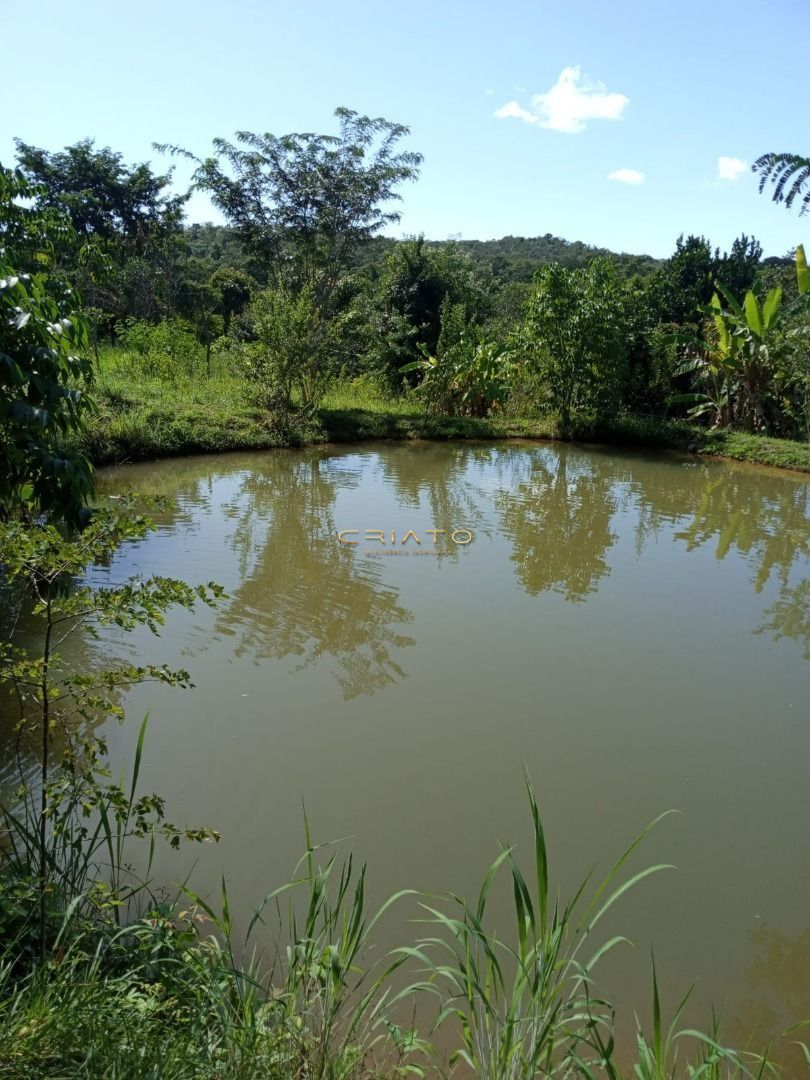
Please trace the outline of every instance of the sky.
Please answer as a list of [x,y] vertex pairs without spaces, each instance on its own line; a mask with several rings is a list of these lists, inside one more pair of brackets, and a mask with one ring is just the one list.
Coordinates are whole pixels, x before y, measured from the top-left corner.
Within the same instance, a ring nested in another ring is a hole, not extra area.
[[[54,151],[87,136],[122,153],[127,162],[151,161],[162,172],[170,163],[153,150],[152,142],[174,143],[205,156],[215,136],[230,138],[238,130],[335,132],[334,108],[343,106],[410,126],[406,147],[424,154],[421,177],[402,188],[401,219],[390,234],[473,239],[551,234],[617,250],[666,257],[680,233],[702,234],[724,249],[742,232],[758,237],[767,255],[780,255],[810,239],[810,215],[800,217],[760,195],[749,163],[767,150],[810,154],[810,97],[807,93],[810,11],[808,0],[716,0],[712,3],[670,0],[411,0],[390,4],[374,0],[264,0],[142,0],[137,4],[92,0],[73,5],[46,0],[31,6],[0,0],[4,102],[0,118],[0,163],[12,164],[15,138]],[[196,194],[188,206],[190,221],[219,220],[204,196]],[[178,164],[174,182],[184,191],[189,167]]]

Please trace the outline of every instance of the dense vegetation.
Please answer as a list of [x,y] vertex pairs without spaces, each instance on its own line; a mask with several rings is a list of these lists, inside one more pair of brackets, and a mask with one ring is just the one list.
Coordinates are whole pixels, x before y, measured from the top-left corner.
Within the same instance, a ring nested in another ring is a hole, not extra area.
[[[160,900],[150,874],[153,844],[216,841],[212,830],[171,825],[161,796],[138,791],[141,738],[130,784],[114,783],[105,767],[106,747],[82,721],[121,714],[119,691],[148,679],[183,687],[190,674],[160,667],[73,671],[59,657],[64,638],[106,626],[159,628],[167,608],[216,602],[221,592],[213,582],[195,588],[160,576],[100,586],[86,573],[151,528],[132,508],[95,506],[88,450],[123,454],[146,429],[160,446],[160,416],[180,448],[317,438],[324,422],[356,434],[494,431],[576,434],[710,446],[718,434],[770,448],[808,435],[808,272],[803,252],[764,265],[758,243],[744,235],[723,255],[701,237],[681,238],[663,265],[583,250],[552,238],[484,245],[379,240],[401,183],[416,178],[420,157],[397,148],[407,129],[340,109],[338,136],[242,134],[196,161],[194,185],[210,194],[229,226],[184,227],[184,197],[170,194],[170,178],[86,141],[53,154],[19,142],[17,171],[0,170],[0,562],[0,693],[16,720],[20,785],[5,798],[0,911],[0,1076],[174,1077],[422,1075],[440,1068],[442,1053],[402,1020],[413,997],[433,1003],[448,1058],[485,1077],[630,1075],[615,1058],[612,1011],[594,989],[597,961],[620,940],[601,941],[595,930],[604,912],[659,866],[628,875],[625,851],[601,884],[563,904],[554,894],[539,809],[527,785],[536,848],[530,872],[502,850],[475,900],[422,901],[430,932],[368,971],[362,957],[377,919],[367,908],[363,875],[311,842],[293,880],[270,893],[238,943],[224,885],[219,911],[188,890],[171,902]],[[760,1057],[724,1050],[713,1029],[705,1035],[664,1025],[654,970],[651,1031],[638,1030],[633,1076],[676,1076],[688,1054],[692,1076],[760,1076],[770,1068]],[[499,874],[508,875],[514,898],[514,935],[498,939],[487,919],[490,892]],[[284,945],[263,958],[250,947],[275,908]],[[12,632],[21,620],[41,630],[41,647],[21,648]]]
[[[399,219],[395,208],[402,184],[417,179],[420,156],[400,149],[407,128],[338,109],[338,135],[240,133],[234,143],[217,137],[207,158],[167,145],[157,149],[191,158],[195,166],[192,188],[208,193],[227,225],[183,225],[184,196],[170,194],[171,169],[163,174],[85,141],[52,153],[18,141],[19,182],[28,184],[36,212],[66,215],[70,226],[52,252],[52,269],[83,296],[98,367],[117,374],[102,402],[131,401],[141,381],[158,380],[168,388],[214,376],[225,379],[244,409],[260,410],[280,441],[314,436],[306,420],[335,385],[361,379],[382,397],[408,399],[423,416],[555,418],[559,435],[631,415],[692,421],[705,428],[805,441],[810,433],[808,276],[803,251],[764,260],[759,242],[742,234],[724,254],[700,236],[680,236],[666,261],[606,253],[551,237],[436,243],[417,238],[394,242],[378,234]],[[790,203],[805,181],[772,172],[776,196]]]

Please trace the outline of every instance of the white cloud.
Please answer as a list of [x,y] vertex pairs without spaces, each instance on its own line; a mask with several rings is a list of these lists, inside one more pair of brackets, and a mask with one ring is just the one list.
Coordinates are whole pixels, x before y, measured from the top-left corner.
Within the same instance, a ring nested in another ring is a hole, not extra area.
[[720,156],[718,159],[718,170],[717,179],[732,181],[737,180],[739,176],[748,171],[748,165],[745,161],[734,157]]
[[512,117],[521,119],[528,123],[537,123],[539,118],[521,106],[515,101],[511,101],[500,107],[494,114],[496,118],[508,118]]
[[624,184],[633,185],[641,185],[645,180],[645,174],[638,170],[630,168],[623,168],[607,173],[607,179],[611,181],[616,181]]
[[588,121],[597,119],[612,120],[620,119],[629,101],[625,95],[607,91],[603,84],[590,81],[583,75],[579,66],[564,68],[555,84],[547,92],[533,96],[528,110],[513,100],[500,107],[494,115],[499,118],[516,118],[547,129],[571,133],[584,132]]

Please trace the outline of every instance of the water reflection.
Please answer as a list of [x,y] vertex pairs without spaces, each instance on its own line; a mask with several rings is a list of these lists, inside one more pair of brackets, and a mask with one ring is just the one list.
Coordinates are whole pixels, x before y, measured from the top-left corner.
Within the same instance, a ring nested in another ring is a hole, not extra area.
[[[380,458],[381,482],[393,490],[398,506],[418,513],[425,510],[432,523],[438,527],[467,527],[475,530],[477,535],[487,535],[490,531],[486,515],[486,496],[481,487],[480,477],[489,473],[500,455],[492,446],[462,446],[425,443],[417,445],[406,453],[389,453]],[[454,557],[460,553],[451,551]]]
[[[232,641],[232,654],[259,662],[293,658],[295,671],[328,662],[345,700],[375,693],[406,678],[408,652],[415,645],[414,612],[401,597],[402,584],[381,559],[367,559],[335,542],[339,527],[387,525],[392,514],[424,528],[462,525],[475,529],[478,543],[505,539],[520,589],[535,598],[549,590],[578,605],[597,592],[614,567],[614,549],[623,539],[632,543],[637,561],[661,539],[688,553],[710,548],[719,562],[733,553],[748,566],[753,592],[767,594],[752,632],[798,642],[810,659],[810,530],[808,526],[810,486],[802,479],[712,462],[689,462],[525,444],[445,445],[435,443],[356,450],[317,449],[171,461],[107,473],[102,485],[109,494],[136,488],[175,499],[174,509],[158,517],[162,534],[123,554],[112,571],[118,578],[132,571],[164,572],[191,579],[224,581],[230,597],[218,613],[214,633]],[[200,633],[191,654],[208,648],[207,633]]]
[[651,545],[667,542],[688,553],[710,548],[719,562],[733,554],[747,566],[756,595],[775,582],[751,631],[799,641],[810,658],[810,527],[810,486],[801,478],[717,463],[594,452],[571,447],[522,444],[450,445],[433,443],[334,451],[327,448],[175,461],[108,474],[108,491],[139,486],[177,498],[177,508],[160,523],[175,534],[185,530],[209,541],[211,566],[194,566],[203,559],[195,549],[187,566],[170,563],[170,573],[219,579],[228,567],[230,600],[218,614],[217,633],[232,638],[234,654],[260,661],[293,657],[298,670],[328,660],[345,699],[377,692],[407,676],[407,652],[417,641],[406,629],[415,619],[383,559],[365,559],[335,542],[339,527],[386,527],[392,515],[423,528],[452,525],[474,528],[478,542],[495,537],[507,541],[519,588],[535,598],[550,590],[577,605],[597,593],[614,566],[614,551],[621,540],[632,543],[637,561]]
[[776,476],[764,470],[723,468],[718,462],[700,466],[700,483],[669,487],[658,484],[644,484],[639,490],[640,514],[654,533],[659,523],[674,520],[679,524],[674,533],[675,541],[684,542],[688,551],[711,547],[717,561],[723,561],[732,551],[743,557],[751,569],[751,583],[756,594],[761,594],[772,578],[778,583],[778,597],[763,611],[763,621],[751,628],[753,633],[770,633],[776,641],[786,637],[803,644],[806,658],[810,659],[810,579],[807,575],[810,558],[810,484],[800,478]]
[[810,557],[810,531],[808,527],[808,485],[801,483],[778,484],[770,477],[746,474],[709,476],[688,510],[691,520],[675,535],[686,542],[689,550],[714,542],[716,558],[721,561],[733,547],[755,561],[754,586],[759,593],[774,571],[783,585],[787,583],[791,567],[798,559]]
[[775,929],[764,927],[752,932],[751,939],[755,957],[746,974],[743,1001],[731,1019],[727,1034],[738,1045],[771,1046],[773,1059],[791,1076],[803,1073],[806,1063],[802,1052],[794,1040],[810,1041],[810,1029],[789,1030],[797,1018],[810,1018],[810,928],[792,936]]
[[526,591],[534,595],[553,588],[571,602],[581,601],[597,589],[600,581],[609,571],[607,553],[617,538],[610,526],[616,506],[614,478],[606,464],[588,459],[563,447],[557,454],[532,455],[528,470],[521,469],[510,488],[497,493],[495,501],[500,514],[501,528],[512,544],[518,577]]
[[779,599],[766,610],[764,623],[757,629],[757,633],[770,632],[776,641],[786,637],[804,646],[804,657],[810,661],[810,579],[804,579],[794,586],[783,584]]
[[336,542],[338,527],[333,513],[338,490],[356,487],[360,478],[350,470],[335,469],[329,457],[310,455],[290,461],[276,457],[245,475],[227,511],[234,525],[229,542],[239,558],[242,580],[217,622],[218,631],[236,638],[235,655],[251,654],[255,661],[292,656],[300,658],[300,670],[328,656],[338,661],[336,675],[345,699],[373,692],[403,678],[406,673],[393,655],[415,643],[398,629],[413,620],[413,615],[398,602],[398,591],[382,581],[382,566],[356,560],[350,550]]

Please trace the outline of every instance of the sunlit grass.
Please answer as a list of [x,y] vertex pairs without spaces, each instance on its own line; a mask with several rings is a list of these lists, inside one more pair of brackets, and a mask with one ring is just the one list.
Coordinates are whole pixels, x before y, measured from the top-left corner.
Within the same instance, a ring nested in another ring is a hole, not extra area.
[[[392,393],[373,375],[335,381],[315,410],[280,419],[256,406],[250,384],[215,354],[209,376],[202,357],[196,359],[193,373],[175,370],[170,378],[142,373],[139,357],[120,348],[102,348],[95,392],[100,411],[78,443],[97,465],[198,453],[267,448],[333,441],[346,442],[374,439],[500,439],[505,438],[558,439],[560,430],[554,415],[520,416],[506,410],[484,418],[429,415],[417,395]],[[705,429],[680,421],[628,415],[609,419],[578,419],[570,436],[581,442],[717,455],[739,460],[810,472],[810,445],[738,432]]]
[[345,380],[335,383],[329,390],[320,405],[325,411],[338,410],[363,410],[379,413],[387,413],[398,416],[419,416],[424,412],[416,398],[405,394],[395,395],[386,391],[378,380],[363,377],[352,380]]

